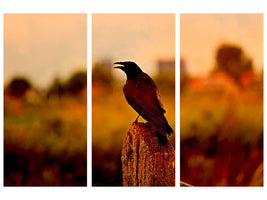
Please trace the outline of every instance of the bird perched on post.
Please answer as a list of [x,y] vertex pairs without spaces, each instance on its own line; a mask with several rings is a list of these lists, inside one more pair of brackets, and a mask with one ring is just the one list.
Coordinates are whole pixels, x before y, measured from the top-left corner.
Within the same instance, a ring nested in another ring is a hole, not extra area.
[[120,66],[113,67],[120,69],[126,73],[127,79],[126,83],[123,88],[124,95],[128,103],[133,107],[135,111],[139,114],[135,121],[136,123],[140,114],[144,119],[152,124],[156,129],[158,133],[159,144],[166,144],[167,140],[166,132],[169,136],[173,131],[169,125],[164,115],[165,111],[163,104],[161,100],[159,92],[154,82],[147,74],[142,71],[136,63],[129,61],[125,62],[114,62]]

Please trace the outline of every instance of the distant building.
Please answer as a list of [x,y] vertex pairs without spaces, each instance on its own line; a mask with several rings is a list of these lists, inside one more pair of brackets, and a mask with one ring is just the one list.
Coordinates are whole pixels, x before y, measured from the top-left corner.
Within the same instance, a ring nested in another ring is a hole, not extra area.
[[174,72],[175,70],[175,61],[174,59],[170,59],[168,60],[159,60],[158,63],[159,73],[162,72]]

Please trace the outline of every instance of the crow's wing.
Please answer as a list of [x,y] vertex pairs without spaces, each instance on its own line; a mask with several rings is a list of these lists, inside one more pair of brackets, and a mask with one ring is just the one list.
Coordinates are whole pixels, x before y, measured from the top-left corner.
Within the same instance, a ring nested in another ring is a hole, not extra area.
[[126,99],[131,106],[142,116],[147,120],[151,117],[154,116],[161,114],[165,112],[162,101],[161,100],[160,95],[156,86],[153,81],[149,76],[144,73],[143,73],[141,77],[139,76],[137,80],[138,81],[130,81],[132,80],[127,81],[127,83],[124,87],[124,92]]
[[160,94],[159,93],[158,88],[156,91],[156,98],[158,102],[159,106],[163,113],[165,113],[166,112],[163,105]]
[[163,113],[165,112],[159,107],[159,105],[158,101],[155,95],[153,95],[141,92],[130,92],[132,93],[125,92],[125,96],[128,103],[143,117],[147,120],[150,121],[152,117],[154,117]]
[[160,131],[164,134],[163,132],[172,132],[172,131],[165,117],[164,116],[165,111],[158,91],[153,81],[150,77],[145,74],[142,74],[142,77],[137,77],[140,78],[136,81],[134,81],[128,80],[126,85],[124,87],[124,92],[127,102],[146,120],[151,122],[156,126],[162,130]]

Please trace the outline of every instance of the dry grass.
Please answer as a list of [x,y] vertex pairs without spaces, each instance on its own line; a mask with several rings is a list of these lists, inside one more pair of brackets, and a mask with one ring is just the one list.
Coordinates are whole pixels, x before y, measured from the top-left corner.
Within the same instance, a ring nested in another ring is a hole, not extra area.
[[263,180],[263,97],[258,91],[248,90],[241,90],[236,93],[223,93],[219,94],[211,93],[196,93],[188,91],[181,96],[181,111],[180,115],[181,125],[181,180],[185,181],[195,186],[263,186]]
[[[5,114],[4,115],[4,148],[6,162],[5,165],[5,185],[86,185],[87,126],[87,105],[86,98],[65,97],[60,100],[57,99],[47,100],[44,97],[41,102],[34,104],[28,102],[24,99],[15,99],[5,96],[4,105]],[[13,169],[11,165],[19,161],[18,168]],[[24,181],[18,177],[25,177]],[[21,169],[26,167],[25,172]]]

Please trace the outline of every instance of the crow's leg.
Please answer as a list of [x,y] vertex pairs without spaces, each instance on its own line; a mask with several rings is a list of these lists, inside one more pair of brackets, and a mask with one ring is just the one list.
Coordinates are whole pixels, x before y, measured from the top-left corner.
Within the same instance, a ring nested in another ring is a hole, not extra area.
[[138,115],[138,116],[134,122],[135,123],[139,122],[138,121],[138,119],[140,115]]

